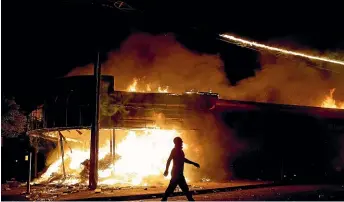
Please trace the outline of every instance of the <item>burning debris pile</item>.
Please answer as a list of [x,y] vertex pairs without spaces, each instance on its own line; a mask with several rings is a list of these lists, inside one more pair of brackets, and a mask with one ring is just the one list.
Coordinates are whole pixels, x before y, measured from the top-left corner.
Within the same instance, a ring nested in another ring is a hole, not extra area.
[[[208,165],[199,170],[191,166],[185,166],[185,174],[188,182],[207,182],[219,179],[219,180],[228,179],[228,172],[223,165],[226,164],[228,155],[234,158],[237,153],[243,150],[245,145],[238,144],[237,140],[228,132],[215,123],[215,117],[211,114],[206,114],[202,116],[198,114],[195,118],[185,120],[185,125],[198,127],[199,125],[200,129],[181,129],[177,130],[173,129],[149,128],[125,129],[101,129],[99,136],[100,137],[98,158],[99,162],[98,169],[99,185],[104,186],[137,186],[166,185],[169,181],[169,177],[164,179],[163,174],[171,150],[174,146],[173,139],[178,136],[183,138],[184,142],[184,151],[187,157],[203,165]],[[67,130],[45,132],[43,135],[52,138],[65,137],[64,147],[61,147],[60,141],[56,149],[50,153],[46,163],[48,167],[45,171],[39,178],[35,180],[35,184],[59,184],[68,185],[79,184],[84,185],[88,184],[89,170],[90,146],[90,138],[91,132],[87,129]],[[165,126],[163,122],[158,118],[156,124],[160,126]],[[63,153],[64,158],[61,157]]]
[[[99,170],[98,172],[100,185],[115,185],[128,186],[135,185],[164,184],[168,182],[168,179],[162,177],[170,151],[173,147],[173,138],[179,136],[183,137],[182,133],[175,130],[151,129],[129,130],[115,130],[116,136],[115,143],[115,156],[111,154],[109,135],[113,131],[102,129],[100,132],[101,139],[99,153]],[[61,158],[55,154],[62,151],[53,151],[48,161],[53,162],[35,183],[45,183],[56,184],[60,183],[67,184],[88,184],[89,160],[90,155],[89,150],[89,142],[85,143],[90,136],[90,130],[81,130],[80,142],[68,142],[70,148],[66,148],[64,152],[64,166]],[[70,131],[62,131],[67,137],[69,133],[77,133],[71,129]],[[186,144],[184,147],[186,154],[188,151],[188,147]],[[63,167],[65,167],[66,178],[64,178]]]

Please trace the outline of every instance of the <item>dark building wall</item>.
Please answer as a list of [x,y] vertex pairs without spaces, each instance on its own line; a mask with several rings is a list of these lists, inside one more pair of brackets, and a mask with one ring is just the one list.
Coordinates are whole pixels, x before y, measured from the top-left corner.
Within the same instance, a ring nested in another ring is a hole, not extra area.
[[[215,112],[218,117],[218,121],[222,122],[234,131],[236,138],[241,140],[247,142],[247,149],[234,159],[230,159],[227,166],[231,166],[235,177],[242,178],[273,180],[280,180],[282,174],[283,180],[297,180],[316,181],[327,179],[336,179],[340,176],[344,177],[342,172],[337,172],[333,162],[341,153],[337,143],[339,137],[344,135],[344,119],[333,119],[290,111],[277,110],[277,108],[264,109],[260,106],[260,110],[240,110],[222,109]],[[228,147],[234,146],[228,143]]]
[[[50,91],[44,102],[43,111],[43,117],[44,122],[43,127],[48,128],[59,127],[82,126],[90,126],[92,121],[92,106],[94,105],[95,93],[95,81],[93,76],[77,76],[73,77],[62,78],[55,81],[57,82],[52,86]],[[101,83],[102,87],[106,87],[107,92],[113,91],[114,82],[114,78],[111,76],[101,76]]]

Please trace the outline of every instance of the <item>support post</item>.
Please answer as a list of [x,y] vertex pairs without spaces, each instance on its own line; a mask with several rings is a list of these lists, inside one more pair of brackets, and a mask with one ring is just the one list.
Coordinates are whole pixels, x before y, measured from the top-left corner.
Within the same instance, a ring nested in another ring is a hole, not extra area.
[[116,142],[115,141],[115,136],[116,138],[115,134],[116,132],[114,127],[112,130],[112,159],[114,162],[115,158],[115,146]]
[[68,95],[66,99],[66,103],[65,114],[65,123],[66,125],[64,126],[68,127],[68,113],[69,99],[71,95],[73,92],[73,90],[71,90]]
[[61,155],[60,152],[61,154],[60,149],[60,140],[59,138],[56,144],[57,150],[57,159],[59,159]]
[[113,160],[113,137],[112,139],[113,133],[111,129],[110,131],[110,150],[111,160]]
[[95,84],[95,92],[94,113],[94,117],[91,130],[91,134],[90,163],[89,185],[90,190],[94,190],[97,188],[98,178],[98,158],[99,136],[99,109],[100,87],[101,74],[100,61],[100,54],[98,50],[96,61],[94,66]]
[[36,148],[34,148],[33,152],[34,150],[34,178],[37,178],[37,172],[38,174],[37,170],[38,156],[38,149]]
[[64,148],[62,135],[60,133],[60,144],[61,154],[62,162],[63,174],[65,180],[66,178],[65,164],[64,162]]
[[27,188],[27,193],[29,194],[31,190],[31,189],[30,185],[31,187],[30,181],[31,183],[31,169],[32,165],[31,167],[32,157],[32,151],[29,152],[28,161],[29,161],[28,164],[29,164],[28,173]]
[[[111,135],[112,141],[111,139],[112,143],[112,148],[111,159],[114,166],[115,163],[115,136],[116,138],[115,133],[115,128],[112,128]],[[115,170],[113,168],[112,172],[113,176],[115,174]]]

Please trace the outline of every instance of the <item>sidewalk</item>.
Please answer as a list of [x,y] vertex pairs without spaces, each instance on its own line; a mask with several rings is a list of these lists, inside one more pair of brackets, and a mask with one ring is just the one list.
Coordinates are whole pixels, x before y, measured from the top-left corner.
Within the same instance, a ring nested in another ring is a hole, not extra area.
[[[13,188],[12,190],[2,190],[2,200],[42,200],[65,201],[96,201],[113,200],[117,201],[126,200],[137,200],[148,199],[161,198],[167,186],[130,187],[102,187],[100,192],[98,193],[88,190],[87,186],[78,185],[74,186],[38,185],[31,186],[31,194],[25,195],[26,187]],[[236,190],[241,189],[249,189],[276,185],[272,182],[256,181],[233,181],[224,183],[208,182],[190,183],[190,190],[195,194],[202,194]],[[173,195],[181,195],[182,193],[180,190]]]
[[[117,201],[126,200],[139,200],[153,198],[161,198],[166,189],[165,185],[160,187],[134,188],[129,189],[109,190],[105,189],[100,193],[96,193],[93,191],[89,191],[89,190],[63,196],[56,198],[56,200],[73,201],[96,201],[113,200]],[[200,194],[220,192],[241,189],[246,189],[262,187],[268,186],[272,186],[273,184],[272,182],[252,181],[232,181],[234,182],[222,183],[209,182],[207,183],[195,183],[191,184],[190,189],[195,194]],[[183,193],[179,190],[175,195],[180,195]]]

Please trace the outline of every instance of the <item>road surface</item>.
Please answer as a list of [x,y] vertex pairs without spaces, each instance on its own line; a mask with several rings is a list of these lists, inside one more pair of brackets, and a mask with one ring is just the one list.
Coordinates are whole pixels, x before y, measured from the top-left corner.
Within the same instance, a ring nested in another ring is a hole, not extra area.
[[[260,188],[234,191],[222,192],[207,194],[194,195],[194,199],[197,201],[235,201],[239,200],[243,201],[268,200],[276,200],[274,201],[283,200],[293,201],[300,200],[314,201],[325,200],[344,200],[344,186],[324,185],[290,185],[286,186],[280,186],[265,188]],[[169,201],[175,201],[186,200],[186,196],[177,196],[173,197],[169,197]],[[156,199],[150,199],[144,201],[159,201],[160,197]]]

